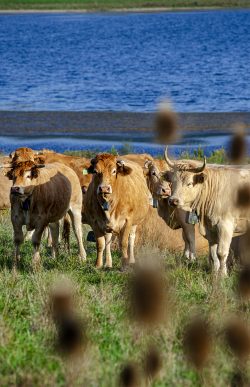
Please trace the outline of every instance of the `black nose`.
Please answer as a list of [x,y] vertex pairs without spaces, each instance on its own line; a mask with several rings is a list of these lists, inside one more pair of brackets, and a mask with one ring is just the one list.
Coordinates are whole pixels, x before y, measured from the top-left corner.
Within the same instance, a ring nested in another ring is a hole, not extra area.
[[20,189],[20,187],[16,186],[12,187],[11,188],[11,193],[18,193]]
[[170,196],[169,201],[170,206],[174,206],[175,207],[179,205],[179,199],[172,197],[171,198]]

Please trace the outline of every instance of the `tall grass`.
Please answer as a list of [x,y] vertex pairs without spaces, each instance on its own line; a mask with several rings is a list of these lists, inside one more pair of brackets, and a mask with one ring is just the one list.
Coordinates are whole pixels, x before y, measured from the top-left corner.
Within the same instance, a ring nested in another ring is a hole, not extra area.
[[[123,364],[129,361],[137,362],[142,368],[143,357],[149,344],[154,343],[159,350],[163,359],[163,368],[153,383],[154,386],[199,386],[203,384],[209,386],[224,386],[229,384],[236,366],[232,356],[225,347],[219,334],[228,314],[239,311],[238,301],[235,292],[236,276],[235,269],[231,272],[230,277],[222,282],[215,283],[208,270],[206,256],[199,256],[198,262],[190,265],[180,258],[180,254],[161,252],[152,245],[151,240],[147,241],[146,247],[137,247],[137,255],[142,260],[145,254],[153,258],[156,263],[159,259],[165,270],[165,275],[172,289],[173,303],[168,322],[150,331],[144,330],[128,319],[126,302],[128,289],[128,275],[119,273],[120,261],[119,254],[114,252],[114,268],[110,271],[94,269],[95,248],[91,243],[87,243],[88,263],[80,265],[77,258],[77,246],[72,236],[72,251],[69,256],[61,247],[59,258],[53,261],[44,243],[42,247],[43,268],[38,272],[33,272],[31,262],[32,249],[30,241],[22,246],[22,261],[16,276],[11,272],[12,254],[12,231],[8,211],[0,219],[0,386],[116,386],[120,370]],[[55,346],[55,328],[51,319],[48,306],[49,292],[52,285],[63,274],[73,281],[78,302],[78,311],[87,321],[87,332],[89,340],[85,353],[79,357],[68,359],[58,353]],[[211,361],[208,367],[200,374],[189,365],[183,352],[182,344],[183,330],[190,316],[198,311],[209,318],[213,326],[215,337],[215,344]],[[250,319],[249,306],[244,311],[245,318]]]

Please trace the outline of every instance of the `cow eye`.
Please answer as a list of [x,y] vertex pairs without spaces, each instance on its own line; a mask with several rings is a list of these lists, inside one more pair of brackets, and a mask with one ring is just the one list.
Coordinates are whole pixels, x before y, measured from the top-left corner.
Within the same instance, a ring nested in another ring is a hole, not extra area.
[[186,185],[189,187],[193,186],[193,183],[191,182]]
[[29,179],[31,179],[31,175],[29,175],[25,176]]
[[112,172],[112,173],[114,176],[117,172],[115,168]]
[[152,171],[151,175],[154,176],[156,176],[156,172],[154,171]]

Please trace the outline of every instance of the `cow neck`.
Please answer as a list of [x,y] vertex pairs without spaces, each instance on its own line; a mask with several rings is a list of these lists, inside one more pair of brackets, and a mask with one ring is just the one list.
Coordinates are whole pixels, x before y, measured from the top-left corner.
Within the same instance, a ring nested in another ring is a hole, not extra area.
[[30,210],[30,206],[31,198],[30,196],[28,197],[23,201],[21,201],[21,205],[23,210],[24,211],[26,212]]
[[114,207],[114,200],[112,196],[108,202],[106,201],[102,201],[98,196],[98,202],[103,213],[108,221],[110,220],[112,211]]
[[204,217],[212,217],[214,212],[214,209],[216,205],[218,197],[219,187],[219,180],[220,180],[218,175],[216,171],[211,177],[211,174],[209,170],[207,170],[207,178],[203,184],[201,185],[203,185],[197,198],[194,202],[192,206],[192,210],[195,210],[197,214],[202,222],[204,221]]

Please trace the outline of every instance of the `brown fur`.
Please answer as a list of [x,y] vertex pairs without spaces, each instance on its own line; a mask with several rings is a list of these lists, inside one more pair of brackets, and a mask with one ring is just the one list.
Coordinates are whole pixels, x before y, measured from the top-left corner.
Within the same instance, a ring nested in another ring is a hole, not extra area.
[[[143,221],[148,211],[149,203],[148,191],[141,167],[135,163],[131,162],[126,162],[124,168],[120,170],[117,164],[118,157],[108,154],[98,154],[91,162],[94,171],[99,172],[94,174],[85,197],[83,220],[90,224],[96,236],[98,253],[97,266],[102,266],[102,255],[104,247],[103,238],[108,234],[116,233],[120,235],[123,260],[125,264],[128,260],[128,240],[131,230]],[[98,186],[102,183],[109,184],[112,186],[112,194],[108,197],[109,207],[109,211],[104,211],[102,207],[102,198],[97,193]],[[117,168],[116,176],[110,173]],[[109,265],[112,265],[110,256]],[[130,170],[129,175],[125,171]]]
[[[13,194],[11,196],[11,217],[14,230],[14,237],[16,248],[16,258],[18,260],[20,245],[23,241],[22,225],[26,225],[28,230],[35,230],[32,239],[34,250],[34,261],[39,261],[39,247],[42,234],[45,228],[50,224],[52,235],[52,245],[54,253],[56,252],[58,240],[59,221],[69,210],[74,226],[79,246],[80,257],[85,260],[85,252],[82,244],[81,235],[81,217],[82,195],[80,184],[75,172],[71,168],[59,163],[49,164],[44,168],[38,169],[33,161],[27,160],[24,162],[19,162],[17,166],[13,165],[12,171],[13,184],[20,192],[18,196]],[[28,181],[25,173],[35,168],[36,174]],[[23,207],[23,203],[28,197],[29,201],[28,209]]]

